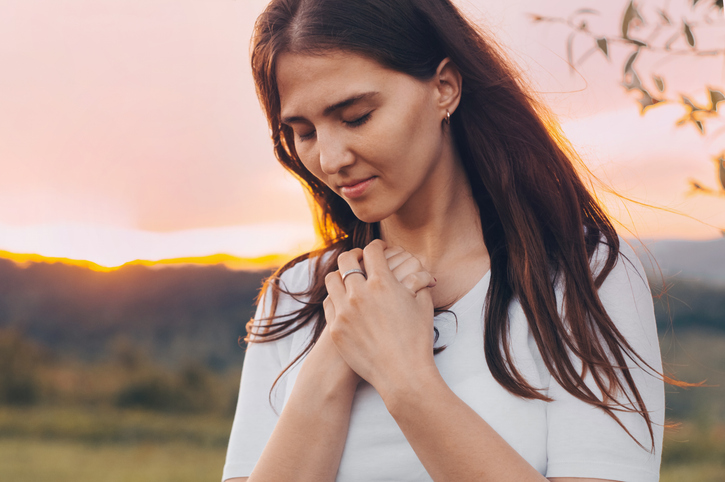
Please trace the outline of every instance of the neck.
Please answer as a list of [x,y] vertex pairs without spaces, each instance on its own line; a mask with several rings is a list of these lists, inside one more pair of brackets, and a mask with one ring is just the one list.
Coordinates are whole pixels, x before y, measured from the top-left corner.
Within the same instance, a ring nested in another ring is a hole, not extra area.
[[450,162],[440,162],[442,168],[432,175],[429,182],[396,213],[380,222],[381,238],[390,246],[400,246],[418,258],[426,270],[437,277],[463,263],[488,260],[488,254],[483,241],[480,217],[464,168],[457,156],[453,156]]

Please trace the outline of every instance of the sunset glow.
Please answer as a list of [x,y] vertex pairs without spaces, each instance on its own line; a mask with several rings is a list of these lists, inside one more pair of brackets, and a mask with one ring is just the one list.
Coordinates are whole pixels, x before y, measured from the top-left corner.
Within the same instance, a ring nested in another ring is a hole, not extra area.
[[[16,261],[53,260],[104,270],[128,264],[223,263],[231,267],[268,265],[312,248],[315,240],[308,203],[298,182],[274,160],[267,124],[257,102],[248,61],[248,46],[254,21],[267,0],[138,0],[102,3],[95,0],[11,0],[0,3],[0,61],[3,65],[0,98],[0,255]],[[690,181],[695,179],[713,192],[719,192],[713,156],[725,149],[725,130],[721,119],[707,118],[708,136],[701,135],[692,122],[676,123],[689,113],[679,104],[662,102],[641,111],[635,95],[621,87],[621,65],[630,53],[620,44],[610,46],[609,59],[597,52],[572,73],[566,61],[567,28],[559,25],[532,22],[528,14],[565,15],[582,6],[581,0],[486,2],[479,0],[459,0],[459,5],[498,39],[561,124],[563,132],[589,168],[603,183],[593,185],[626,237],[700,239],[718,238],[725,227],[725,197],[691,192]],[[641,64],[666,79],[666,93],[672,97],[687,94],[696,105],[707,106],[705,85],[725,88],[721,57]],[[614,35],[625,0],[595,3],[600,14],[589,19],[591,29]],[[708,32],[704,25],[698,34],[700,43],[722,45],[722,32]],[[578,57],[590,47],[576,42],[572,49]],[[627,203],[608,193],[609,189],[635,201]]]
[[21,266],[26,266],[30,263],[62,263],[67,265],[83,267],[94,271],[107,272],[116,270],[123,267],[137,265],[149,267],[168,267],[188,265],[223,265],[232,270],[243,270],[247,271],[264,270],[278,267],[290,259],[290,254],[275,254],[267,255],[256,258],[243,258],[222,254],[199,257],[178,258],[153,261],[143,260],[130,261],[119,266],[104,266],[90,261],[56,257],[47,257],[35,254],[16,253],[0,250],[0,258],[10,260]]

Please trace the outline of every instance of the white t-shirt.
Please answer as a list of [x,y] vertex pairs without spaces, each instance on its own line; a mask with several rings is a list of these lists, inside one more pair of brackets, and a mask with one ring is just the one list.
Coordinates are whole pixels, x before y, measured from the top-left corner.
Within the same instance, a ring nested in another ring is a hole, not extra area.
[[[584,477],[636,482],[659,481],[664,415],[664,383],[629,362],[633,377],[652,418],[656,444],[654,453],[644,450],[610,417],[601,410],[577,399],[564,390],[549,374],[541,358],[520,305],[515,300],[510,307],[510,335],[515,365],[533,387],[548,387],[547,395],[555,401],[525,400],[509,393],[492,377],[485,360],[483,346],[484,299],[490,283],[490,270],[473,289],[450,308],[458,316],[458,328],[451,314],[443,313],[434,319],[440,334],[436,346],[447,345],[446,349],[435,356],[435,362],[443,378],[454,393],[472,408],[539,472],[546,477]],[[307,345],[311,332],[311,325],[275,342],[250,344],[243,365],[239,398],[222,479],[249,476],[265,446],[294,385],[302,360],[281,378],[272,394],[272,407],[269,400],[270,387],[277,376]],[[375,389],[363,381],[354,395],[348,433],[336,480],[340,482],[405,481],[432,481]],[[629,260],[620,257],[599,291],[600,299],[611,318],[632,346],[652,367],[661,372],[661,360],[651,295],[642,266],[631,248],[623,241],[621,251]],[[303,291],[312,279],[312,263],[305,261],[285,272],[282,278],[290,291]],[[615,412],[631,433],[647,448],[651,442],[643,417],[635,413]],[[277,314],[286,314],[302,306],[290,297],[280,295]],[[589,374],[585,380],[595,394],[601,394]],[[604,259],[604,248],[596,253],[593,266]],[[267,299],[261,303],[255,318],[259,317],[261,307],[270,304]],[[561,290],[557,288],[557,296],[561,310]]]

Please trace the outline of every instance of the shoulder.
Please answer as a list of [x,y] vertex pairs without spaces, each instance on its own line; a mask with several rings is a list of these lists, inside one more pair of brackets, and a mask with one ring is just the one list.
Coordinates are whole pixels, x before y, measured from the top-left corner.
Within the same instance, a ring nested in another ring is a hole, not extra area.
[[294,293],[302,293],[308,291],[316,282],[318,266],[325,265],[329,260],[332,254],[331,250],[320,254],[307,253],[307,257],[297,262],[279,274],[273,275],[272,279],[278,278],[279,286],[285,290]]
[[276,318],[289,315],[297,311],[309,301],[311,293],[316,283],[318,266],[324,266],[329,259],[331,252],[325,252],[318,255],[307,254],[308,256],[298,261],[293,260],[268,278],[258,301],[258,309],[256,318],[272,316]]
[[[651,293],[646,272],[641,261],[633,248],[626,239],[618,235],[619,247],[614,266],[604,279],[599,289],[600,296],[619,296],[626,295],[633,296],[636,301],[642,298],[651,299]],[[592,256],[590,265],[593,275],[597,277],[605,265],[611,248],[602,240]]]

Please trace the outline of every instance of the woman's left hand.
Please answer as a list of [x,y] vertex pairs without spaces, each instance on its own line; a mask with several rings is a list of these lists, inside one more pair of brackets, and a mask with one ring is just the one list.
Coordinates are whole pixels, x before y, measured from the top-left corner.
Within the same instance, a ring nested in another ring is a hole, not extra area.
[[[390,258],[390,265],[396,265],[396,261],[406,259],[391,270],[385,251],[386,245],[382,240],[374,240],[364,250],[356,249],[341,254],[338,259],[339,270],[328,274],[325,281],[331,303],[327,303],[325,313],[331,337],[342,357],[355,372],[375,387],[381,395],[398,384],[417,369],[428,369],[434,363],[433,356],[434,332],[433,327],[433,305],[428,286],[433,284],[433,277],[423,269],[417,259],[398,249]],[[342,274],[352,269],[361,269],[360,262],[364,263],[367,278],[357,273],[349,275],[343,284]],[[402,282],[396,277],[395,270],[403,277]]]

